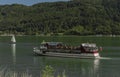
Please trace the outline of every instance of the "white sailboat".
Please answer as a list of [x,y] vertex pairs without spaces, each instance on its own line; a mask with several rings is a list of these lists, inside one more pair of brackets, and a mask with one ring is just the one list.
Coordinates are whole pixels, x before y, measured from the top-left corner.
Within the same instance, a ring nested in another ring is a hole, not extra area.
[[14,34],[13,36],[12,34],[11,43],[16,43],[16,40]]

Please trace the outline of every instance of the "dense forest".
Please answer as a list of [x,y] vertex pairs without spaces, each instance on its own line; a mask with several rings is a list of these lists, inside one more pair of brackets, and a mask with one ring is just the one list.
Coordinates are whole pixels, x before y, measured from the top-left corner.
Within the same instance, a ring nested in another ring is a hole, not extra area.
[[0,34],[8,34],[27,35],[42,35],[40,34],[49,35],[56,34],[56,35],[60,34],[69,35],[120,35],[120,0],[70,0],[72,1],[64,2],[50,2],[40,3],[30,6],[23,5],[19,4],[5,5],[0,5]]

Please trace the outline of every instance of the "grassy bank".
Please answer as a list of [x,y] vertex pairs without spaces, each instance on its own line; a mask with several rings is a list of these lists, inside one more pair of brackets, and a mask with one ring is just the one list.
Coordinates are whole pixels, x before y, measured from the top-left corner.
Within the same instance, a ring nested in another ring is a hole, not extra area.
[[[12,71],[6,68],[0,68],[0,77],[35,77],[31,75],[33,74],[26,73],[28,72],[23,72],[21,73]],[[55,70],[50,66],[46,66],[42,71],[42,73],[40,77],[55,77],[57,76],[54,76],[55,72]],[[65,72],[65,71],[61,74],[63,75],[58,74],[57,77],[66,77]]]

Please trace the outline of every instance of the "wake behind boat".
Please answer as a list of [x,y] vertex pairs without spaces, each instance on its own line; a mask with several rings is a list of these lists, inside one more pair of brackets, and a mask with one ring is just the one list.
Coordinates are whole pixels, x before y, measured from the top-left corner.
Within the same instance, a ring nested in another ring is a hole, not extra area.
[[34,53],[38,55],[51,56],[63,57],[67,57],[82,58],[99,58],[100,57],[99,52],[99,50],[97,46],[95,45],[97,44],[89,43],[82,43],[81,45],[77,46],[68,46],[64,44],[61,42],[42,42],[40,46],[41,47],[34,47],[33,52],[34,50]]

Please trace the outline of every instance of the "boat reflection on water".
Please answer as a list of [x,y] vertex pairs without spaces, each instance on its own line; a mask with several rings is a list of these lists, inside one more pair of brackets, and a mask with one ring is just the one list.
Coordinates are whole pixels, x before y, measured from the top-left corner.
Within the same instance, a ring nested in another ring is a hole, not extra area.
[[93,62],[93,65],[85,67],[82,68],[81,76],[82,75],[84,77],[98,77],[99,73],[98,75],[99,67],[99,59],[95,59]]
[[100,62],[99,59],[95,59],[94,62],[94,71],[97,72],[98,71]]
[[11,48],[13,60],[13,64],[17,63],[16,62],[16,44],[11,44]]
[[53,67],[55,71],[55,74],[59,74],[63,75],[62,74],[65,70],[65,74],[68,76],[66,77],[98,77],[99,73],[98,75],[99,68],[99,66],[100,60],[98,59],[81,59],[69,58],[65,58],[51,57],[47,57],[43,56],[45,57],[35,57],[33,58],[35,66],[41,66],[41,68],[45,67],[45,66],[49,65]]

